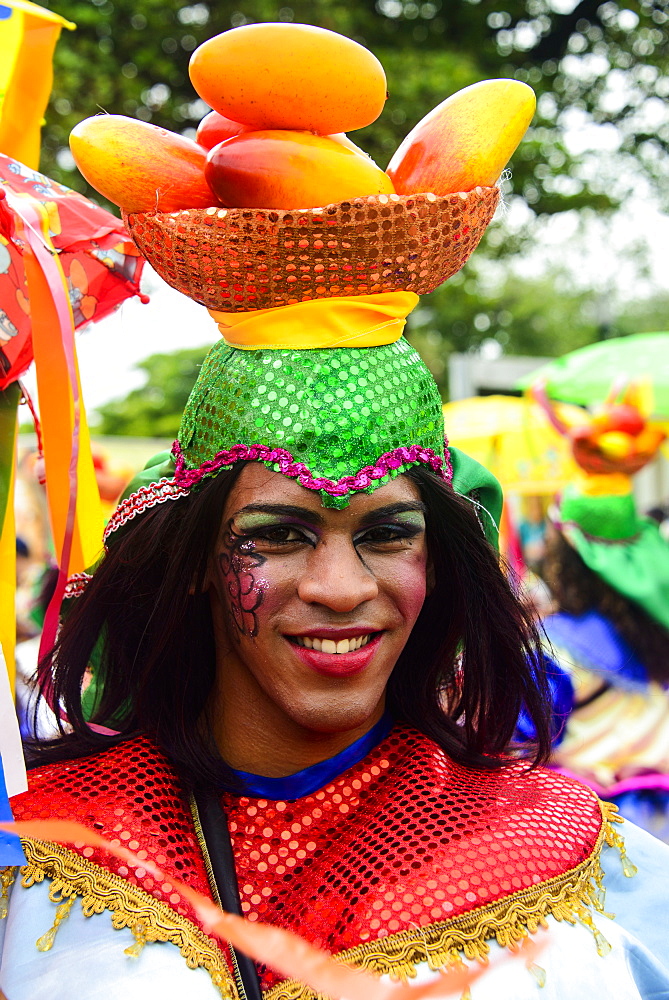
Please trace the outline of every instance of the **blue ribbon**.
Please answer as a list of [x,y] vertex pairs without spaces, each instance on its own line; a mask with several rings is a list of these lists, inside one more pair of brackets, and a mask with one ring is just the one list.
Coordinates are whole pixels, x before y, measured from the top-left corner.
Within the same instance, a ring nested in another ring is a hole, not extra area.
[[387,711],[376,724],[364,735],[335,756],[290,775],[283,777],[272,778],[243,771],[234,771],[243,787],[243,794],[275,801],[293,801],[317,791],[337,778],[345,771],[359,762],[387,736],[395,723],[392,717]]
[[[13,866],[26,864],[26,859],[18,836],[14,834],[0,830],[0,867]],[[0,822],[13,822],[14,818],[11,809],[7,792],[2,761],[0,757]]]

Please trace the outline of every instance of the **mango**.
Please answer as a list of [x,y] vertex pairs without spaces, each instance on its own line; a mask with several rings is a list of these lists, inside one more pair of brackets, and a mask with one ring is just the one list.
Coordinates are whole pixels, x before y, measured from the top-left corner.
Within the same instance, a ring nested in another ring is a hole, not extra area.
[[368,159],[372,162],[375,162],[367,152],[353,142],[345,133],[342,132],[333,134],[328,137],[356,153]]
[[218,203],[205,178],[206,150],[194,141],[149,123],[118,115],[98,115],[81,121],[70,133],[70,147],[77,166],[84,177],[99,193],[129,213],[149,211],[172,212],[180,209],[209,207]]
[[594,426],[604,431],[618,431],[633,435],[639,435],[645,426],[644,418],[635,407],[625,404],[609,404],[602,407],[600,411],[596,412],[592,422]]
[[457,92],[432,110],[405,138],[393,156],[387,169],[398,194],[429,192],[439,195],[469,191],[478,186],[493,186],[526,132],[536,108],[536,98],[531,88],[517,80],[499,79],[479,82]]
[[233,121],[215,111],[211,111],[200,121],[196,133],[196,142],[208,151],[219,143],[227,139],[249,130],[249,127]]
[[201,98],[219,114],[257,130],[307,130],[323,135],[359,129],[373,122],[382,111],[386,98],[386,77],[380,62],[370,51],[347,37],[322,28],[303,24],[270,22],[245,25],[222,33],[207,40],[193,52],[189,67],[191,82]]
[[395,192],[391,180],[367,155],[358,153],[332,138],[288,130],[263,130],[244,133],[220,143],[209,152],[205,172],[208,183],[220,201],[230,207],[252,207],[274,209],[314,208],[367,195]]
[[608,431],[597,436],[593,441],[602,453],[609,458],[614,459],[626,458],[635,452],[635,444],[632,438],[628,434],[618,431]]

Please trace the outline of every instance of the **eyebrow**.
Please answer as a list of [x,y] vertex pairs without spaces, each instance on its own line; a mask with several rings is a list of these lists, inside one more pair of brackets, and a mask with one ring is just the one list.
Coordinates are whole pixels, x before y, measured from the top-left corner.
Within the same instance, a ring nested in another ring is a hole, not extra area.
[[309,509],[294,505],[280,504],[249,504],[237,511],[234,516],[235,517],[249,513],[263,513],[276,516],[291,517],[298,518],[311,524],[318,526],[324,524],[324,518],[319,514]]
[[[325,524],[325,520],[322,515],[310,509],[295,505],[279,504],[249,504],[237,511],[234,516],[235,517],[249,513],[263,513],[276,516],[298,518],[317,527]],[[398,502],[374,509],[361,517],[360,522],[361,526],[369,525],[385,518],[408,512],[415,512],[425,514],[427,510],[426,505],[419,501],[411,501],[407,502]]]
[[372,523],[376,523],[385,518],[392,517],[398,514],[409,512],[420,513],[425,515],[427,511],[426,505],[419,501],[409,501],[407,502],[398,502],[374,509],[361,517],[361,525],[368,525]]

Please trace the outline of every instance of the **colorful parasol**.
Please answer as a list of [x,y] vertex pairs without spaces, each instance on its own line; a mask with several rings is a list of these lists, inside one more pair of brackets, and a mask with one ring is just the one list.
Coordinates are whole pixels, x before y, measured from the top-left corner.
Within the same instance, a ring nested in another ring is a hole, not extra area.
[[[489,469],[501,482],[505,492],[523,495],[547,496],[557,492],[578,472],[568,444],[555,428],[542,408],[532,399],[509,396],[493,395],[463,399],[445,404],[443,408],[446,429],[450,443],[460,448]],[[580,408],[561,404],[560,412],[573,423],[581,422],[588,417]]]
[[81,195],[12,159],[0,153],[0,390],[19,378],[33,359],[31,306],[25,257],[26,240],[26,211],[37,211],[41,227],[48,229],[46,235],[39,238],[50,254],[57,257],[67,283],[67,289],[75,330],[110,314],[125,298],[139,293],[139,282],[144,261],[128,236],[120,220]]
[[[117,217],[16,160],[0,154],[0,389],[7,409],[15,404],[16,381],[35,359],[47,496],[54,547],[62,577],[52,603],[55,610],[68,576],[81,571],[95,560],[100,546],[102,516],[83,407],[74,340],[74,330],[103,317],[132,295],[138,293],[143,262]],[[13,587],[15,537],[10,502],[0,512],[0,589],[4,593]],[[0,442],[0,497],[11,498],[15,408],[8,418],[13,425]],[[0,617],[0,636],[11,673],[13,644],[13,602],[4,601]],[[56,612],[47,616],[44,633],[45,644],[55,637]]]
[[583,405],[598,403],[608,396],[611,385],[622,378],[627,382],[645,380],[652,384],[655,402],[654,417],[669,418],[669,332],[654,332],[609,339],[586,346],[558,358],[522,379],[517,388],[528,388],[536,382],[542,382],[549,397]]

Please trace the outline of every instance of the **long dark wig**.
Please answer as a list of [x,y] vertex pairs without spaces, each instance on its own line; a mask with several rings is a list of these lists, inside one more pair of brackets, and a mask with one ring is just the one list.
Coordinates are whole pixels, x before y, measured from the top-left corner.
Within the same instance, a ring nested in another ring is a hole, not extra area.
[[[208,595],[203,590],[209,555],[214,546],[227,497],[242,467],[241,463],[194,488],[187,497],[159,504],[124,527],[101,562],[83,594],[75,599],[63,625],[53,655],[55,695],[72,729],[58,739],[32,745],[34,763],[70,758],[99,750],[141,731],[149,735],[166,753],[188,786],[227,784],[232,774],[216,749],[206,711],[215,680],[215,643]],[[418,485],[427,508],[427,539],[435,582],[388,684],[387,704],[396,719],[405,721],[435,740],[454,760],[473,768],[492,768],[504,762],[522,706],[534,721],[537,737],[531,763],[547,759],[551,740],[546,683],[539,640],[531,618],[514,595],[492,546],[486,541],[473,505],[427,471],[416,467],[406,474]],[[98,693],[92,722],[119,729],[119,737],[104,736],[90,729],[82,708],[82,683],[93,655],[97,658]]]
[[646,669],[649,678],[665,685],[669,682],[669,631],[637,605],[610,586],[588,567],[574,547],[556,530],[550,530],[547,536],[546,550],[540,570],[560,610],[578,616],[595,609],[609,620],[634,651]]

